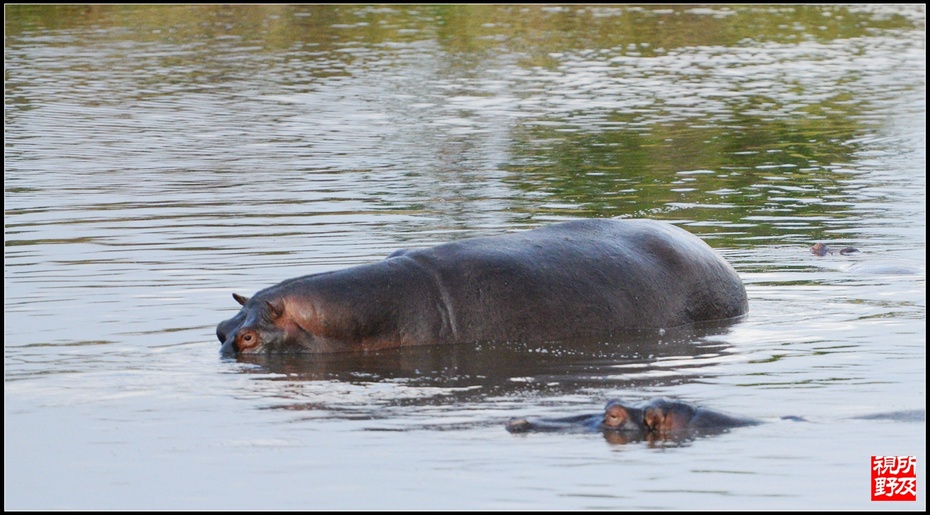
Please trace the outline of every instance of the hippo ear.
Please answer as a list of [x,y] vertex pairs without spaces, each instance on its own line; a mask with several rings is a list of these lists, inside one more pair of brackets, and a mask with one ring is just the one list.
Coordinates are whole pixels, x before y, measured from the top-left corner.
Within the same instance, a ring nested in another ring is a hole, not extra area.
[[275,318],[279,318],[284,312],[284,302],[280,299],[273,301],[266,301],[266,303],[269,307],[274,317]]
[[648,430],[656,431],[662,429],[661,427],[664,421],[664,417],[661,410],[651,406],[645,409],[644,414],[644,422]]
[[248,302],[249,298],[241,296],[241,295],[234,293],[232,295],[235,300],[241,305],[243,306]]

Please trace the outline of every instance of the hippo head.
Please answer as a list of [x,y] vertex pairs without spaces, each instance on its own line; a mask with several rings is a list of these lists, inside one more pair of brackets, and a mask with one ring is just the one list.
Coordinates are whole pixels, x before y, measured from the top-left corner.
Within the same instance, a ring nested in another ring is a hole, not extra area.
[[664,433],[685,430],[689,428],[691,423],[695,416],[696,410],[693,406],[680,402],[671,401],[667,399],[653,399],[644,410],[643,416],[644,424],[649,431],[660,433]]
[[624,431],[645,432],[646,428],[643,424],[643,414],[641,409],[627,406],[616,400],[612,400],[606,405],[602,424],[602,428],[617,431]]
[[216,334],[222,345],[221,354],[255,354],[263,352],[282,352],[296,346],[295,350],[300,350],[300,346],[295,344],[294,332],[301,330],[286,313],[285,302],[280,298],[271,300],[254,297],[250,299],[234,293],[233,297],[243,308],[232,318],[218,324]]

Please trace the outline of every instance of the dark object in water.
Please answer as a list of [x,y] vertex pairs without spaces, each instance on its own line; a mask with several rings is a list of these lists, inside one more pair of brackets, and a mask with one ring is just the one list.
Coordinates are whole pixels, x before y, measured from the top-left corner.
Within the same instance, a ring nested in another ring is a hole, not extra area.
[[885,420],[897,422],[926,422],[926,410],[901,410],[903,411],[898,411],[858,416],[851,418],[863,420]]
[[828,254],[833,254],[837,253],[841,255],[848,255],[854,253],[860,252],[859,250],[853,247],[846,247],[838,250],[827,246],[823,243],[817,243],[811,247],[810,252],[815,255],[820,256],[824,256]]
[[[651,444],[658,442],[681,442],[703,436],[709,436],[723,433],[732,428],[762,424],[762,420],[732,415],[679,401],[665,398],[656,398],[633,406],[627,405],[618,400],[610,400],[602,413],[553,418],[528,419],[524,418],[513,418],[507,422],[506,429],[512,433],[546,432],[579,433],[603,433],[608,442],[618,444],[645,441]],[[926,410],[905,410],[850,417],[861,420],[880,420],[896,422],[926,422]],[[804,418],[796,416],[782,416],[781,421],[808,422]]]
[[663,398],[657,398],[634,406],[628,405],[618,400],[608,401],[603,413],[565,417],[536,419],[516,418],[509,420],[505,428],[512,433],[543,432],[603,432],[612,443],[625,443],[644,440],[681,440],[704,435],[719,434],[732,428],[761,424],[760,420],[736,416],[679,401]]

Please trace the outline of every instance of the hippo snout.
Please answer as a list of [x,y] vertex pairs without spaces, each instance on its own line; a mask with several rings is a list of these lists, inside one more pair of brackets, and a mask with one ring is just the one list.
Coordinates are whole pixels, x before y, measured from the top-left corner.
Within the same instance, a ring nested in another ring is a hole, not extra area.
[[232,318],[219,323],[216,328],[216,335],[221,345],[220,355],[235,355],[239,350],[236,344],[236,336],[242,325],[245,319],[245,314],[240,311],[237,315]]
[[216,335],[221,344],[225,345],[230,338],[231,335],[234,335],[241,326],[245,319],[245,314],[241,310],[237,315],[218,324],[216,330]]
[[231,356],[235,355],[238,351],[237,347],[235,344],[235,338],[229,338],[228,340],[224,341],[222,345],[220,350],[220,354],[224,356]]

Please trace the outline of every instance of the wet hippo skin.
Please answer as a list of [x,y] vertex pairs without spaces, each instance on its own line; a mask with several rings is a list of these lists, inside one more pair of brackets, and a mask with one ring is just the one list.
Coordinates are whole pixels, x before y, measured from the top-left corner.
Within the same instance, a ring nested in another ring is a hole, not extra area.
[[762,422],[754,419],[731,415],[699,406],[695,406],[682,402],[661,398],[650,401],[643,409],[643,422],[647,429],[661,434],[682,431],[720,431],[736,427],[755,425]]
[[568,341],[579,339],[610,341],[627,332],[675,327],[697,322],[732,319],[749,311],[745,289],[735,270],[700,238],[670,224],[648,220],[591,219],[566,222],[537,229],[496,236],[467,239],[423,249],[398,251],[381,262],[287,280],[247,298],[233,294],[242,307],[236,316],[219,324],[216,331],[224,353],[297,352],[317,353],[381,349],[406,346],[487,341]]

